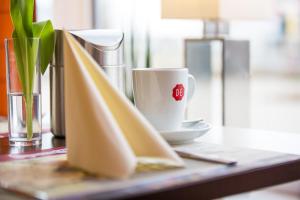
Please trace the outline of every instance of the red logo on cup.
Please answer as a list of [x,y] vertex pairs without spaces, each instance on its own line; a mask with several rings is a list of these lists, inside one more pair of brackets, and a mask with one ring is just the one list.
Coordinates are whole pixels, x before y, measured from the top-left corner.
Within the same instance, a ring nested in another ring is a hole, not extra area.
[[173,88],[173,92],[172,94],[173,98],[177,101],[181,101],[183,99],[184,95],[184,89],[185,91],[183,84],[175,84],[177,85]]

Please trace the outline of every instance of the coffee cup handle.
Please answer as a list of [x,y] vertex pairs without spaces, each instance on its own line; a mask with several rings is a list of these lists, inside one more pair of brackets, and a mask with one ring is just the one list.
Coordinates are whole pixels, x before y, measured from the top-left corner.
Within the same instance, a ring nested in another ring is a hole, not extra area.
[[189,102],[192,98],[194,95],[196,87],[196,81],[194,77],[195,76],[193,76],[190,74],[188,74],[188,88],[187,101]]

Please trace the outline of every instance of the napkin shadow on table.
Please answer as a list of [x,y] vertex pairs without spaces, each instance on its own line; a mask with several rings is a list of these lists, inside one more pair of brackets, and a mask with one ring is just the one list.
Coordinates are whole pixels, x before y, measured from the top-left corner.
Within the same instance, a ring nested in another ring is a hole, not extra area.
[[178,167],[184,166],[182,159],[178,156],[153,127],[131,103],[131,102],[112,85],[101,68],[85,50],[74,38],[70,33],[64,31],[65,84],[65,107],[66,133],[67,157],[69,164],[99,175],[117,178],[126,178],[134,173],[140,161],[139,157],[147,157],[153,160],[158,157],[158,164],[163,158],[171,165]]

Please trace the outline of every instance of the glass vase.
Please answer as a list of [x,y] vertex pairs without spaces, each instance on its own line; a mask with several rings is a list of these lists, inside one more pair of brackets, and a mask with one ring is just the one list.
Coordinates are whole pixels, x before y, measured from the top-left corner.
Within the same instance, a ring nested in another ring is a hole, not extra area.
[[33,146],[41,144],[42,121],[41,114],[41,76],[39,58],[39,38],[24,38],[20,39],[16,38],[11,38],[9,39],[5,39],[5,44],[7,75],[6,73],[7,85],[8,111],[9,135],[9,142],[11,146]]

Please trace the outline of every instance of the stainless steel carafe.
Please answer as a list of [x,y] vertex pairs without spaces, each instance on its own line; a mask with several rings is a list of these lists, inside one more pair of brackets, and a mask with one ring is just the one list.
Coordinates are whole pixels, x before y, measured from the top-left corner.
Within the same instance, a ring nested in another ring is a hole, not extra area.
[[[118,88],[121,92],[125,92],[125,68],[123,64],[123,47],[124,35],[121,31],[113,30],[102,30],[91,30],[71,31],[71,33],[79,42],[92,56],[95,60],[104,70],[114,86]],[[52,133],[56,136],[61,137],[65,137],[65,127],[64,104],[64,69],[63,46],[63,30],[56,30],[56,43],[54,55],[50,65],[50,96],[51,128]]]
[[54,52],[53,57],[50,63],[50,105],[51,131],[55,136],[60,137],[64,137],[65,135],[65,128],[64,101],[64,68],[63,45],[63,31],[61,30],[56,30],[55,35],[56,33],[56,39]]

